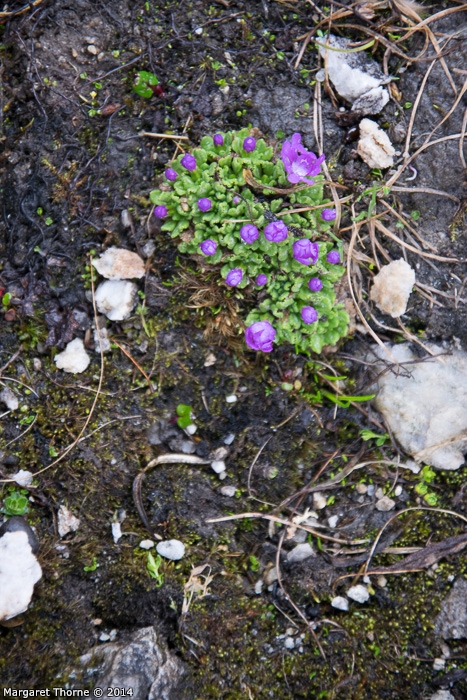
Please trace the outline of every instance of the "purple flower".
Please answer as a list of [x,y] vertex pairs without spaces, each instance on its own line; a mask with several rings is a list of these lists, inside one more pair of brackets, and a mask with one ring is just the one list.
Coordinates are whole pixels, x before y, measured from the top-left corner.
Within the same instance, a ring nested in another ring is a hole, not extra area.
[[266,226],[264,230],[264,234],[267,240],[271,242],[278,243],[286,239],[288,234],[288,229],[286,225],[281,221],[275,221],[270,223]]
[[318,315],[317,310],[310,306],[306,306],[301,309],[301,319],[307,324],[315,323],[318,319]]
[[162,205],[159,205],[154,208],[154,216],[157,218],[162,219],[166,217],[168,213],[168,210],[166,206]]
[[176,180],[178,176],[177,172],[173,169],[172,168],[168,168],[165,172],[165,177],[170,181],[174,181]]
[[323,288],[323,284],[321,280],[318,278],[311,278],[308,283],[308,286],[311,292],[317,292],[319,291]]
[[321,215],[322,219],[325,221],[331,221],[335,220],[336,216],[336,211],[333,209],[330,209],[326,208],[322,210]]
[[186,169],[190,171],[194,171],[195,170],[197,166],[195,157],[190,154],[185,154],[182,158],[180,162],[182,166]]
[[211,256],[215,254],[217,248],[217,244],[214,240],[210,239],[206,239],[208,240],[203,241],[199,246],[202,252],[207,256]]
[[276,335],[276,331],[268,321],[260,321],[254,323],[246,329],[245,338],[246,343],[251,349],[264,352],[272,352],[272,344]]
[[225,279],[226,285],[233,287],[237,286],[242,280],[243,276],[243,270],[240,268],[235,268],[230,270]]
[[313,153],[306,150],[301,143],[301,136],[298,132],[292,135],[291,141],[285,141],[282,148],[281,155],[289,182],[296,184],[300,182],[304,182],[313,185],[315,181],[306,178],[316,176],[320,173],[321,165],[325,159],[325,154],[318,157]]
[[232,201],[233,201],[234,204],[239,204],[241,200],[241,198],[237,196],[234,196]]
[[263,286],[268,283],[268,279],[266,275],[261,273],[257,276],[255,281],[257,286]]
[[254,242],[258,237],[258,231],[257,227],[251,224],[245,224],[240,230],[240,235],[242,239],[245,243],[250,244]]
[[295,259],[302,264],[306,265],[315,264],[317,261],[319,253],[319,248],[318,244],[312,243],[309,239],[305,238],[297,241],[293,244],[293,255]]
[[202,212],[206,212],[210,210],[212,206],[212,201],[208,198],[200,198],[197,203],[199,208]]
[[327,255],[326,259],[328,263],[333,264],[340,264],[341,260],[340,259],[340,253],[336,250],[331,250]]
[[243,149],[248,153],[252,152],[255,150],[256,146],[256,141],[257,140],[252,137],[246,137],[243,142]]
[[224,142],[224,138],[222,134],[219,133],[214,135],[213,140],[215,146],[222,146]]

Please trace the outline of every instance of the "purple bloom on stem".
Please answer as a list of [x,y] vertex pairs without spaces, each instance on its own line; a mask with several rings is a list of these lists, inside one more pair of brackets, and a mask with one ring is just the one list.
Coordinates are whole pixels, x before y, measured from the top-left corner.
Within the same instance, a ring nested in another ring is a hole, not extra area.
[[301,136],[298,132],[292,135],[291,141],[285,141],[282,148],[281,156],[287,175],[288,180],[293,184],[304,182],[313,185],[315,181],[306,178],[317,176],[320,173],[321,165],[325,159],[325,154],[318,157],[313,153],[306,150],[301,143]]
[[208,198],[200,198],[197,203],[199,208],[202,212],[206,212],[210,210],[212,206],[212,201]]
[[246,343],[251,349],[264,352],[272,352],[272,344],[276,336],[276,332],[272,325],[267,321],[260,321],[254,323],[246,329],[245,338]]
[[241,198],[237,196],[234,196],[232,201],[233,201],[234,204],[239,204],[241,200]]
[[261,273],[257,276],[255,281],[257,286],[263,286],[268,283],[268,279],[266,275]]
[[256,141],[257,140],[252,137],[246,137],[243,142],[243,149],[248,153],[252,152],[255,150],[256,146]]
[[297,241],[293,244],[293,255],[295,259],[302,264],[306,265],[315,264],[317,261],[319,253],[319,248],[318,244],[312,243],[309,239],[305,238]]
[[336,250],[331,250],[327,255],[326,259],[328,263],[333,264],[340,264],[341,260],[340,259],[340,253]]
[[214,240],[210,239],[206,239],[208,240],[203,241],[199,246],[202,252],[207,256],[211,256],[215,254],[217,248],[217,244]]
[[178,176],[177,172],[173,169],[172,168],[168,168],[165,172],[165,176],[167,180],[171,181],[175,181],[176,180]]
[[317,310],[310,306],[306,306],[301,309],[301,319],[307,324],[315,323],[318,319],[318,315]]
[[333,209],[330,209],[326,208],[322,210],[321,215],[322,219],[325,221],[331,221],[335,220],[336,216],[336,211]]
[[190,154],[185,154],[181,160],[180,162],[182,166],[186,169],[190,171],[194,171],[195,170],[197,166],[195,157]]
[[275,221],[270,223],[266,226],[264,230],[264,234],[267,240],[271,242],[278,243],[286,239],[288,234],[288,229],[286,225],[281,221]]
[[219,133],[214,135],[213,140],[215,146],[222,146],[224,142],[224,137],[222,136],[223,135]]
[[250,244],[254,242],[258,237],[258,231],[257,227],[251,224],[245,224],[240,230],[240,235],[242,239],[245,243]]
[[319,291],[323,288],[323,284],[321,280],[318,278],[311,278],[309,281],[308,286],[311,292],[317,292]]
[[154,208],[154,216],[157,218],[162,219],[166,217],[168,213],[168,210],[166,206],[162,205],[159,205]]
[[235,268],[230,270],[225,279],[226,285],[233,287],[238,285],[242,281],[243,275],[243,270],[240,268]]

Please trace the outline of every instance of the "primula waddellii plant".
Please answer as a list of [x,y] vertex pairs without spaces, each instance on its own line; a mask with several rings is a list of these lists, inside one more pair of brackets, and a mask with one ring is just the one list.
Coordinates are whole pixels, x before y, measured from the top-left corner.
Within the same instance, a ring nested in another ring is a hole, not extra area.
[[246,319],[245,341],[251,349],[270,353],[274,343],[294,343],[297,352],[320,351],[324,345],[334,345],[347,333],[348,316],[342,305],[337,303],[334,286],[344,273],[342,248],[330,232],[335,210],[324,206],[323,177],[320,172],[324,156],[318,157],[304,148],[299,133],[285,141],[278,158],[263,139],[256,140],[246,128],[240,131],[203,137],[199,148],[178,158],[165,172],[165,183],[150,194],[155,216],[160,219],[162,228],[178,240],[178,248],[183,253],[202,256],[212,265],[222,265],[220,272],[226,286],[226,293],[232,293],[233,288],[244,289],[243,298],[257,303]]

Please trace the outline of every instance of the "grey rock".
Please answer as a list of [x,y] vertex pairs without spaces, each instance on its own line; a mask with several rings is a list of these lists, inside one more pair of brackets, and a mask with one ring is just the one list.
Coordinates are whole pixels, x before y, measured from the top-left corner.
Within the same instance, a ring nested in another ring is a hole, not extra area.
[[467,580],[463,579],[458,579],[454,584],[450,592],[444,600],[442,604],[440,612],[435,620],[435,632],[444,639],[458,639],[467,638]]
[[88,673],[95,673],[97,664],[97,676],[92,675],[94,688],[101,688],[103,692],[102,698],[108,698],[107,689],[113,687],[131,687],[133,691],[132,700],[175,700],[174,690],[178,685],[184,671],[183,665],[176,657],[169,653],[164,643],[158,637],[153,626],[141,629],[134,633],[126,643],[106,644],[96,648],[82,656],[80,660]]
[[292,550],[288,553],[287,558],[288,563],[294,563],[301,562],[309,557],[314,555],[315,553],[313,549],[309,543],[302,543],[304,544],[299,544]]

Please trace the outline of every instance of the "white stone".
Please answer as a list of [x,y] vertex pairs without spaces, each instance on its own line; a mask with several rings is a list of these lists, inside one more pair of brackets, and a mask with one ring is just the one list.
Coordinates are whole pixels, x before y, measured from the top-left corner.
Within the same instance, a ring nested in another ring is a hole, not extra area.
[[136,278],[139,279],[145,275],[145,266],[143,261],[139,255],[131,251],[115,247],[111,247],[102,254],[99,259],[92,260],[93,265],[99,274],[110,280],[120,280]]
[[370,299],[376,303],[380,310],[394,318],[399,317],[406,312],[408,301],[416,280],[415,272],[411,266],[403,259],[398,259],[393,261],[387,265],[383,266],[373,280],[373,285],[370,292]]
[[225,447],[218,447],[220,448],[216,448],[210,455],[210,457],[213,461],[216,460],[223,460],[228,456],[229,452],[229,450]]
[[[93,336],[95,347],[95,352],[100,353],[102,348],[103,353],[111,351],[111,346],[110,341],[108,335],[107,327],[103,327],[98,330],[95,327],[93,331]],[[98,341],[100,337],[100,342]]]
[[456,700],[456,698],[447,690],[440,690],[435,693],[435,694],[431,696],[430,700]]
[[131,313],[134,307],[137,288],[135,283],[122,280],[108,280],[98,286],[95,295],[96,304],[99,312],[105,314],[110,320],[117,321],[126,319]]
[[237,396],[233,394],[232,395],[228,395],[225,400],[226,400],[226,403],[230,403],[228,404],[235,403],[237,400]]
[[17,484],[23,487],[31,486],[33,479],[33,473],[29,471],[20,469],[16,474],[11,475],[10,479],[14,479]]
[[[330,34],[319,40],[319,52],[325,61],[327,74],[340,96],[352,104],[352,110],[364,114],[377,114],[389,100],[389,93],[380,86],[389,83],[391,78],[383,74],[378,64],[363,52],[349,52],[352,42],[351,40]],[[333,50],[326,48],[326,45],[330,46]]]
[[399,497],[402,493],[403,489],[401,485],[397,485],[394,490],[394,493],[395,497]]
[[141,541],[138,546],[142,549],[147,550],[153,548],[155,543],[151,540],[150,539],[146,539]]
[[197,426],[194,424],[189,424],[185,429],[188,434],[191,435],[195,434],[197,430]]
[[118,544],[119,540],[122,538],[123,534],[121,528],[121,523],[117,522],[112,522],[111,524],[112,536],[115,544]]
[[357,493],[362,494],[362,495],[367,493],[368,489],[367,485],[362,483],[358,483],[356,486],[356,489]]
[[12,390],[8,387],[4,387],[0,393],[0,401],[11,411],[17,410],[19,406],[19,401],[17,397]]
[[97,55],[99,52],[98,48],[95,45],[91,44],[87,46],[87,51],[92,55]]
[[275,566],[269,569],[263,576],[264,583],[268,586],[271,586],[274,582],[278,580],[278,576],[277,569]]
[[26,611],[32,597],[34,585],[42,576],[42,570],[31,548],[27,533],[23,531],[7,532],[0,537],[0,621],[8,620]]
[[360,137],[357,148],[357,152],[365,163],[371,168],[385,169],[391,167],[394,163],[395,150],[392,145],[389,138],[385,132],[379,128],[375,121],[365,118],[360,123]]
[[263,580],[261,579],[259,579],[255,584],[254,590],[257,595],[261,594],[263,586]]
[[376,499],[380,499],[385,495],[384,490],[380,487],[379,486],[377,490],[376,488],[375,495]]
[[337,609],[344,611],[348,611],[349,607],[349,603],[347,599],[341,596],[337,596],[331,600],[331,606]]
[[220,460],[215,460],[211,463],[211,467],[218,475],[226,470],[226,466],[224,461]]
[[287,553],[287,561],[290,563],[297,563],[303,561],[311,556],[316,555],[312,547],[309,543],[302,543],[304,544],[299,544]]
[[347,592],[347,596],[356,602],[363,603],[367,602],[370,596],[369,592],[366,586],[362,585],[363,584],[359,584],[351,587]]
[[384,496],[378,500],[375,505],[376,509],[379,511],[383,512],[387,512],[391,510],[396,506],[395,501],[390,498],[386,496]]
[[80,520],[76,517],[73,514],[65,505],[61,505],[58,511],[57,517],[58,521],[58,532],[61,539],[71,532],[77,531],[80,525]]
[[320,510],[325,508],[327,503],[327,499],[323,493],[319,492],[315,492],[314,494],[313,492],[313,505],[315,509]]
[[231,433],[229,433],[224,439],[223,441],[225,445],[231,445],[235,439],[235,434]]
[[174,561],[182,559],[185,553],[185,548],[184,544],[180,541],[175,539],[163,541],[158,543],[156,547],[156,551],[163,557]]
[[216,356],[212,353],[209,353],[207,356],[205,361],[204,364],[205,367],[209,367],[213,365],[214,365],[217,360]]
[[433,666],[432,666],[434,671],[441,671],[445,669],[446,663],[445,659],[441,658],[435,658],[433,662]]
[[376,579],[376,585],[377,583],[378,587],[383,588],[387,586],[387,580],[385,576],[383,575],[378,575]]
[[56,355],[54,360],[57,368],[73,374],[81,373],[86,370],[90,363],[90,358],[85,349],[83,342],[80,338],[77,338],[67,344],[66,349],[62,352]]
[[328,520],[329,527],[333,529],[336,528],[338,520],[338,516],[336,515],[329,517]]
[[284,641],[284,644],[285,648],[290,650],[294,648],[295,644],[295,640],[291,637],[286,637]]
[[[376,393],[375,406],[383,415],[395,437],[406,451],[416,460],[440,469],[457,470],[464,462],[464,452],[466,448],[465,436],[467,432],[467,353],[461,350],[446,348],[427,343],[428,350],[436,355],[443,355],[436,359],[430,356],[421,361],[412,351],[409,344],[398,344],[386,347],[397,362],[414,362],[406,367],[401,366],[399,371],[380,373],[377,384],[370,390]],[[373,370],[378,373],[387,367],[387,355],[383,348],[374,346],[373,353],[366,359],[378,358]],[[450,355],[445,352],[451,350]]]
[[220,489],[220,492],[223,496],[228,497],[234,497],[236,493],[236,487],[231,485],[229,486],[225,486]]

